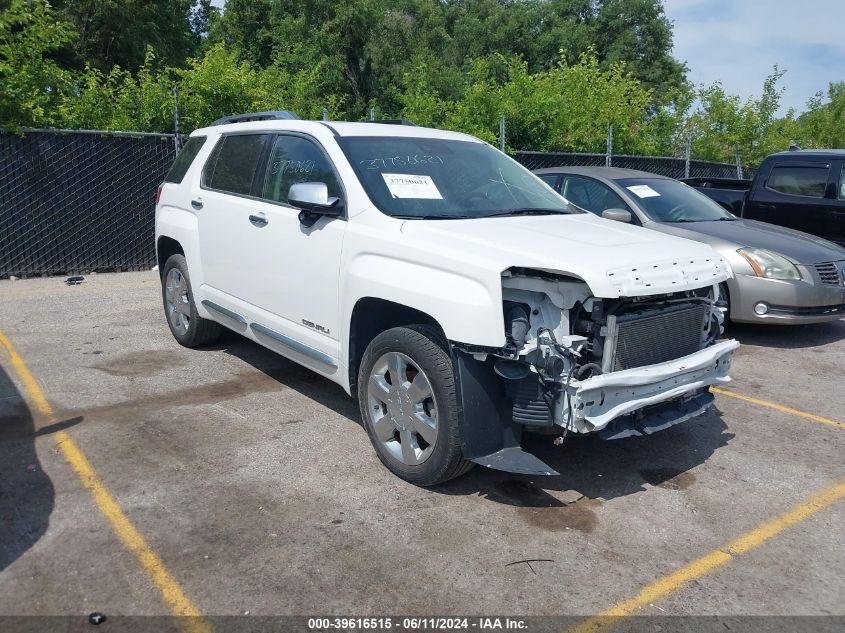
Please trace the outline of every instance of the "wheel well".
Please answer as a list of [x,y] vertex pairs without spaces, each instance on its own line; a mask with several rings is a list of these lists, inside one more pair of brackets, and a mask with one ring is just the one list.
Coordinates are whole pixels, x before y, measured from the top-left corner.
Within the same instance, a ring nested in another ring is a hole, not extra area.
[[184,255],[184,251],[179,242],[172,238],[166,236],[162,236],[158,239],[157,246],[157,263],[160,276],[162,275],[164,266],[169,257],[175,254],[180,254]]
[[428,324],[434,326],[442,333],[442,327],[433,317],[421,311],[396,303],[382,299],[370,297],[366,297],[359,300],[353,309],[350,326],[349,341],[349,378],[351,394],[356,395],[358,373],[361,359],[368,345],[378,334],[394,327],[418,324]]

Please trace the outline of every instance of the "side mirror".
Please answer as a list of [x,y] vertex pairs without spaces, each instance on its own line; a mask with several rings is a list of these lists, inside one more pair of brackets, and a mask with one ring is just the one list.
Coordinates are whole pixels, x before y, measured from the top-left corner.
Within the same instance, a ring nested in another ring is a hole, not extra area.
[[602,218],[625,223],[632,223],[632,215],[630,211],[617,208],[611,208],[603,211],[601,215]]
[[338,217],[343,214],[343,205],[339,197],[328,197],[328,188],[325,182],[302,182],[291,185],[288,194],[288,204],[302,210],[299,215],[300,222],[307,227],[313,226],[321,216]]

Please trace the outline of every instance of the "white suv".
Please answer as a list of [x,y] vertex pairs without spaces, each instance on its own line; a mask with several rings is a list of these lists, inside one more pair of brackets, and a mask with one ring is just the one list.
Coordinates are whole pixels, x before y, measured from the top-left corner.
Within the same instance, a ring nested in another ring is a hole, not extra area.
[[517,473],[554,474],[554,470],[520,447],[524,430],[551,434],[558,443],[568,434],[598,433],[609,439],[650,433],[700,414],[714,402],[708,385],[726,382],[735,340],[720,341],[722,314],[714,306],[717,285],[731,274],[724,260],[706,245],[599,218],[574,207],[526,169],[490,145],[468,135],[395,123],[299,121],[283,112],[230,118],[194,132],[159,190],[156,212],[156,242],[166,319],[176,340],[187,348],[211,343],[225,326],[334,381],[359,400],[363,422],[381,461],[395,474],[418,485],[433,485],[463,473],[474,463]]

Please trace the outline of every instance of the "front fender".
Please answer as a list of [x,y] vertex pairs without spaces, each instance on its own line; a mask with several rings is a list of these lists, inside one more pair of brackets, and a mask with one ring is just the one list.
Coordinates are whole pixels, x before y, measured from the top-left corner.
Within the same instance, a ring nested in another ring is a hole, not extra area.
[[353,259],[347,269],[343,292],[344,322],[349,323],[354,305],[364,297],[380,298],[421,311],[436,320],[449,340],[482,346],[499,347],[505,344],[504,321],[502,311],[501,285],[497,276],[493,286],[458,272],[382,254],[366,253]]

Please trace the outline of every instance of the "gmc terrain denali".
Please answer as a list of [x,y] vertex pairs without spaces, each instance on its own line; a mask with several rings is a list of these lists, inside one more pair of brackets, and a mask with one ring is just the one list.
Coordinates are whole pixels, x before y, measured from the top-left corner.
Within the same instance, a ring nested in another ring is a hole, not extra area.
[[551,468],[520,447],[523,430],[549,434],[559,443],[568,435],[597,433],[609,439],[651,433],[703,413],[713,402],[708,386],[726,381],[736,340],[719,340],[723,315],[715,306],[718,284],[731,276],[726,263],[708,246],[583,213],[506,155],[472,136],[402,124],[300,121],[287,112],[233,116],[193,133],[159,190],[156,214],[156,243],[166,319],[176,340],[187,348],[211,343],[225,326],[327,377],[358,397],[363,423],[381,461],[395,474],[418,485],[433,485],[464,473],[473,463],[526,474],[555,474]]

